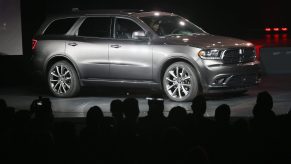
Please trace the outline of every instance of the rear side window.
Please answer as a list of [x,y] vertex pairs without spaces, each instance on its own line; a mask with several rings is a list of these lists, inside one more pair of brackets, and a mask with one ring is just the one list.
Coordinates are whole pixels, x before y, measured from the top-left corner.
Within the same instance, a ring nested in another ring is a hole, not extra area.
[[77,20],[79,18],[65,18],[67,19],[62,19],[56,20],[50,24],[48,28],[45,30],[44,35],[63,35],[67,33],[68,31],[73,25]]
[[111,37],[111,18],[109,17],[88,17],[90,18],[86,18],[86,19],[82,24],[79,29],[78,34],[79,36],[94,37],[100,37],[107,38]]

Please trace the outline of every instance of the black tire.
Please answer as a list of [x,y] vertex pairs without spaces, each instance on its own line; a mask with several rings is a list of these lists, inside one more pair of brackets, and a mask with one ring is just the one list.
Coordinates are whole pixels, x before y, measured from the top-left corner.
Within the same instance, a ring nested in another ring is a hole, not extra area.
[[[167,67],[169,68],[165,70],[162,81],[164,93],[166,94],[168,98],[174,101],[180,101],[178,102],[185,101],[191,101],[198,95],[199,91],[199,85],[197,77],[193,69],[188,63],[182,62],[176,62]],[[176,80],[175,78],[172,74],[177,74],[177,68],[178,66],[178,73],[179,77],[176,76]],[[173,72],[173,70],[176,71],[176,73]],[[177,95],[173,94],[177,92]],[[179,92],[180,89],[180,94]]]
[[79,93],[80,89],[80,85],[78,76],[76,71],[72,65],[66,61],[59,61],[50,66],[49,70],[47,73],[47,80],[49,89],[52,94],[57,97],[62,97],[64,98],[76,96]]

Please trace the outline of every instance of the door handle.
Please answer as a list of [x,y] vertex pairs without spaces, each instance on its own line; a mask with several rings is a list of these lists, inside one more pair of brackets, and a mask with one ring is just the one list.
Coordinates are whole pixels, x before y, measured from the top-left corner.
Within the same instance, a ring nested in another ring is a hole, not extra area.
[[111,45],[112,48],[120,48],[122,46],[118,45]]
[[78,44],[74,42],[70,42],[69,44],[68,42],[68,45],[73,46],[77,46]]

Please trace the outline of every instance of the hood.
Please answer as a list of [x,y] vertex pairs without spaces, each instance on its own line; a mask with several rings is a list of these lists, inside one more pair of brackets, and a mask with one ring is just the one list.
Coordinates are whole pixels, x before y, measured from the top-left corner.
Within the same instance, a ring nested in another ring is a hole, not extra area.
[[188,45],[194,47],[205,49],[218,48],[225,48],[244,47],[249,47],[253,46],[253,44],[247,41],[229,37],[219,36],[208,34],[195,34],[191,36],[186,36],[180,35],[182,36],[176,36],[160,37],[160,39],[158,39],[159,44],[172,45]]

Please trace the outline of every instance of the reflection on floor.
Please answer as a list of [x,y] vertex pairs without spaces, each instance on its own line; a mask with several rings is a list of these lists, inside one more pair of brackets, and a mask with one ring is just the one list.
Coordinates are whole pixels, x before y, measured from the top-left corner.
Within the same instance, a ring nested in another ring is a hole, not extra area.
[[[109,111],[110,102],[115,99],[119,99],[123,100],[127,95],[135,97],[138,99],[140,108],[140,116],[145,116],[148,109],[146,97],[151,94],[144,91],[135,90],[133,91],[122,89],[111,88],[99,89],[97,88],[83,91],[79,97],[71,98],[58,98],[52,97],[43,89],[30,86],[12,87],[13,86],[6,87],[1,85],[0,90],[0,98],[4,98],[9,106],[13,106],[17,109],[29,109],[30,103],[40,95],[44,97],[50,97],[53,104],[53,109],[56,117],[84,117],[88,109],[92,106],[97,105],[101,107],[106,116],[112,115]],[[247,117],[252,116],[252,109],[255,103],[257,93],[266,90],[272,94],[274,102],[274,110],[276,114],[280,114],[287,113],[291,106],[291,75],[274,75],[272,76],[264,76],[261,84],[252,88],[246,93],[242,95],[229,95],[231,94],[208,96],[207,106],[207,116],[213,116],[216,107],[221,104],[225,103],[231,106],[231,115],[234,117],[241,117],[239,116]],[[190,102],[177,103],[166,99],[165,102],[165,115],[167,115],[170,109],[176,106],[181,106],[187,109],[191,113]]]

